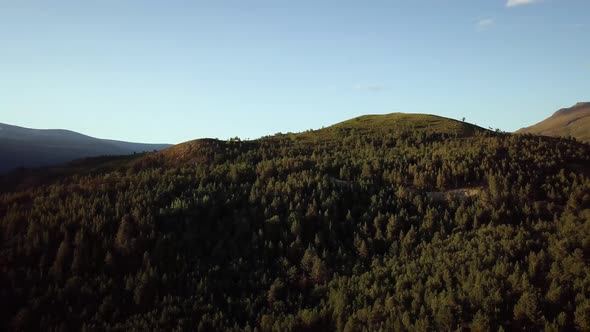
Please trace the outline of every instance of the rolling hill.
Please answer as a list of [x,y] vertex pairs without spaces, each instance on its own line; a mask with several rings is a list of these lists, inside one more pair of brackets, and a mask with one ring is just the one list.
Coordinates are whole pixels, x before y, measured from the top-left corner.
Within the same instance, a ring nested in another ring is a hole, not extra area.
[[532,126],[520,129],[516,133],[528,133],[547,136],[560,137],[566,137],[570,136],[575,138],[580,141],[586,142],[590,142],[590,102],[581,102],[569,108],[560,109],[550,117]]
[[[410,135],[419,134],[436,137],[450,137],[463,138],[470,137],[478,133],[488,132],[488,130],[469,123],[434,115],[426,114],[392,113],[391,114],[365,115],[353,118],[321,129],[295,133],[279,134],[245,142],[241,142],[242,145],[256,145],[286,140],[310,145],[319,143],[332,144],[344,138],[355,135],[359,136],[382,134]],[[208,139],[198,139],[182,143],[165,149],[154,155],[146,156],[145,159],[157,159],[169,164],[180,165],[184,163],[201,163],[213,160],[216,153],[224,150],[229,142],[225,141],[206,138]]]
[[443,135],[455,137],[468,137],[473,135],[478,132],[485,132],[487,130],[472,124],[452,119],[430,114],[394,113],[388,114],[376,114],[359,116],[318,130],[314,130],[293,134],[288,134],[301,141],[310,140],[317,142],[322,140],[327,141],[341,138],[348,135],[353,134],[359,135],[380,133],[384,134],[391,133],[403,133],[407,134],[414,133],[421,133],[427,135]]
[[100,139],[81,134],[74,131],[49,129],[43,130],[26,128],[0,123],[0,172],[5,172],[20,167],[37,167],[54,165],[81,158],[87,157],[109,155],[124,155],[147,151],[159,150],[171,146],[167,144],[146,144]]
[[427,114],[393,113],[389,114],[369,115],[361,116],[345,121],[336,124],[327,128],[330,130],[357,130],[365,132],[388,131],[424,132],[430,134],[434,133],[450,135],[456,135],[462,137],[470,136],[479,131],[486,131],[484,129],[468,123],[435,115]]

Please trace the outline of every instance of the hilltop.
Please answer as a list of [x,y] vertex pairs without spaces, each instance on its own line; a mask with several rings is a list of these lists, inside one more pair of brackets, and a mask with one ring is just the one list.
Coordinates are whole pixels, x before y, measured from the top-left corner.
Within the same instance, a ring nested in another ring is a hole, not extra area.
[[516,133],[528,133],[547,136],[560,137],[575,137],[577,140],[585,142],[590,142],[590,102],[581,102],[569,108],[560,109],[550,117],[532,126],[520,129]]
[[486,131],[484,129],[468,123],[435,115],[427,114],[391,113],[392,114],[372,115],[366,115],[354,118],[334,125],[328,128],[328,130],[340,131],[341,130],[359,130],[365,132],[388,132],[392,131],[403,132],[423,132],[427,134],[436,134],[463,137],[471,136],[479,131]]
[[[478,133],[489,133],[489,131],[469,123],[434,115],[426,114],[391,113],[392,114],[368,115],[360,116],[320,129],[297,133],[279,134],[248,141],[242,142],[240,146],[254,148],[260,145],[280,141],[301,143],[308,147],[317,144],[332,144],[347,137],[362,137],[378,135],[410,136],[415,135],[433,140],[445,138],[463,138],[472,137]],[[216,157],[221,158],[228,146],[228,141],[212,139],[196,139],[167,148],[154,155],[144,157],[151,162],[157,161],[167,164],[179,165],[185,163],[191,164],[211,162]]]
[[388,114],[365,115],[346,120],[324,128],[295,134],[287,134],[295,139],[302,141],[316,142],[323,141],[331,141],[335,139],[340,139],[351,134],[356,135],[373,135],[393,133],[400,135],[418,134],[430,136],[461,138],[472,136],[487,130],[472,124],[452,119],[430,114],[394,113]]

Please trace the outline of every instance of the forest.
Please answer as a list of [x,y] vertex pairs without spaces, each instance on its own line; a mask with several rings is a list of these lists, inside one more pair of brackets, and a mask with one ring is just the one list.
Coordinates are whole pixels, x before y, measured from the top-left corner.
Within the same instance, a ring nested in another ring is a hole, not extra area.
[[268,136],[249,141],[205,139],[190,141],[156,153],[88,159],[58,168],[15,172],[0,179],[0,330],[11,331],[539,331],[590,331],[590,145],[568,138],[553,138],[486,130],[463,122],[436,117],[393,114],[386,116],[365,116],[322,129]]

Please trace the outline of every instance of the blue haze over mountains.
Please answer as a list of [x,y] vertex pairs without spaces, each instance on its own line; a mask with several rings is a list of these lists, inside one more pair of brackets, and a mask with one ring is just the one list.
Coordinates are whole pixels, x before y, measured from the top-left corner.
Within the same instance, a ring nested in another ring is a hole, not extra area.
[[0,123],[0,174],[21,167],[30,168],[57,165],[80,158],[109,155],[126,155],[136,153],[160,150],[172,145],[167,144],[146,144],[95,138],[73,131],[57,129],[32,129]]

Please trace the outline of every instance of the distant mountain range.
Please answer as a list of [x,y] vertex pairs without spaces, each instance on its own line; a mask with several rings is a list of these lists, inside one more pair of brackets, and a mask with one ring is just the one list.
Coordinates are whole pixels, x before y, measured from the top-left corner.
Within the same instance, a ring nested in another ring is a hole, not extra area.
[[573,107],[561,109],[553,114],[552,116],[532,126],[520,129],[516,133],[528,133],[547,136],[562,137],[566,137],[570,136],[575,138],[580,141],[586,142],[590,142],[590,102],[581,102],[573,106]]
[[172,146],[168,144],[151,144],[135,143],[104,139],[99,139],[68,130],[50,129],[32,129],[0,123],[0,172],[4,172],[21,167],[38,167],[54,165],[81,158],[108,155],[125,155],[142,152],[160,150]]

